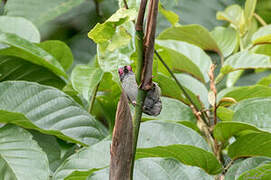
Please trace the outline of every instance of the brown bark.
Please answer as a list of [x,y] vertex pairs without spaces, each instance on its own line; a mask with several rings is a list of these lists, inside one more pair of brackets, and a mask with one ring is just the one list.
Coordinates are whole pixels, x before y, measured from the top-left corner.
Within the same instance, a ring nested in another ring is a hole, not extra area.
[[151,0],[149,4],[149,11],[147,21],[147,26],[144,41],[144,48],[145,56],[144,60],[143,71],[142,76],[143,74],[141,88],[144,90],[150,90],[152,87],[152,74],[153,58],[154,50],[155,38],[156,26],[158,10],[158,6],[159,0]]
[[116,115],[115,122],[115,126],[113,132],[112,143],[110,152],[111,152],[110,172],[109,179],[112,180],[129,180],[132,172],[132,168],[131,162],[132,164],[133,146],[133,129],[132,118],[130,110],[128,103],[128,100],[124,92],[122,92],[118,105]]

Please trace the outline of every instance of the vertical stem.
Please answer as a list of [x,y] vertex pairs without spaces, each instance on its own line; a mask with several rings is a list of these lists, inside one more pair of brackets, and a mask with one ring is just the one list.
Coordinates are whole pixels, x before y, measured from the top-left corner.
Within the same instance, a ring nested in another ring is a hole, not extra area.
[[134,165],[136,150],[137,146],[138,136],[140,128],[141,119],[142,115],[143,104],[147,93],[148,92],[141,89],[138,89],[138,93],[137,98],[135,112],[133,120],[133,153],[134,153],[133,155],[131,167],[132,170],[130,179],[132,180],[133,178]]
[[91,113],[93,108],[97,93],[99,86],[99,85],[98,83],[94,90],[94,92],[91,98],[90,103],[88,110],[89,113]]

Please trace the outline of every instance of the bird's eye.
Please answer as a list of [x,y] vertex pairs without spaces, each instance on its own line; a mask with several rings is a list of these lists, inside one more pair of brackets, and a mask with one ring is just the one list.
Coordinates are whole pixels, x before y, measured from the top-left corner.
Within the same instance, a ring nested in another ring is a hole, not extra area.
[[123,74],[123,70],[124,69],[120,68],[118,70],[119,75],[122,75]]

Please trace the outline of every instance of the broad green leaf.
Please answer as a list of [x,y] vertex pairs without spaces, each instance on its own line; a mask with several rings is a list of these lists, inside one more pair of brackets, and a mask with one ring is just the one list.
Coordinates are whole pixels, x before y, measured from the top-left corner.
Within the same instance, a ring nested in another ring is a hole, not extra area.
[[237,101],[240,101],[245,99],[261,97],[271,97],[271,87],[269,87],[261,85],[253,85],[255,86],[251,86],[233,87],[224,89],[218,93],[218,102],[221,98],[225,97],[229,97],[233,98]]
[[217,44],[208,31],[208,30],[201,26],[196,24],[194,25],[189,25],[181,26],[171,27],[162,32],[158,37],[159,40],[173,40],[184,41],[191,44],[198,46],[204,50],[214,51],[220,54],[220,50]]
[[18,36],[14,34],[6,33],[1,33],[0,31],[0,43],[6,45],[11,46],[8,48],[0,49],[0,54],[4,55],[8,55],[15,56],[22,58],[35,64],[43,66],[47,68],[53,72],[61,77],[62,77],[66,78],[67,76],[63,68],[53,55],[49,54],[48,52],[26,40],[21,38]]
[[[193,144],[206,150],[211,151],[204,139],[196,132],[189,128],[183,126],[179,124],[159,121],[149,121],[141,124],[139,140],[139,147],[148,147],[162,145],[166,145],[174,143]],[[80,178],[84,179],[95,171],[99,169],[104,168],[109,166],[110,156],[110,141],[103,141],[90,147],[86,147],[70,157],[61,165],[55,173],[53,180],[61,179],[65,178],[70,179],[73,177],[78,179]],[[102,174],[96,175],[96,171],[94,174],[95,178],[91,175],[89,179],[108,179],[108,170],[102,170]],[[141,176],[142,170],[137,165],[135,165],[136,170]],[[153,170],[157,172],[159,167],[155,166]],[[153,129],[153,133],[150,133],[150,128]],[[171,133],[174,132],[175,134]]]
[[40,42],[40,34],[38,30],[31,21],[21,17],[14,17],[4,16],[0,16],[0,31],[8,33],[13,33],[19,36],[20,37],[25,39],[31,42],[38,43]]
[[136,10],[134,9],[129,9],[121,8],[109,18],[106,22],[102,24],[98,23],[88,34],[88,37],[98,44],[98,43],[102,43],[106,42],[111,39],[114,35],[116,30],[116,27],[128,21],[135,20],[136,16]]
[[19,180],[26,179],[45,180],[49,179],[49,165],[48,160],[46,155],[38,145],[32,138],[32,135],[24,129],[11,125],[7,125],[0,128],[0,165],[1,163],[0,170],[0,179],[7,180],[5,179]]
[[89,102],[90,96],[92,96],[95,89],[102,79],[103,75],[103,71],[100,68],[96,67],[92,67],[85,65],[77,65],[73,70],[71,76],[71,80],[73,88],[78,92],[83,95],[84,98]]
[[72,53],[70,49],[64,42],[56,40],[47,40],[49,41],[44,41],[39,44],[37,44],[38,46],[46,51],[55,57],[60,64],[61,64],[64,69],[64,70],[68,70],[71,66],[73,62],[73,57]]
[[55,87],[61,89],[65,86],[65,81],[46,68],[43,67],[29,62],[19,58],[10,56],[4,56],[0,55],[0,73],[1,71],[0,81],[15,80],[22,80],[34,82],[38,82],[38,83]]
[[228,154],[232,159],[236,159],[242,157],[258,156],[262,156],[271,157],[271,134],[266,132],[258,132],[256,133],[252,133],[239,137],[234,143],[230,145],[228,150]]
[[[192,98],[193,101],[195,102],[200,100],[202,104],[206,107],[209,107],[208,96],[208,91],[204,84],[192,77],[185,74],[175,74],[175,75],[181,84],[185,86],[184,87],[190,90],[191,90],[191,94],[188,90],[188,92]],[[203,108],[201,104],[200,107],[202,107]]]
[[239,70],[232,72],[228,74],[226,82],[226,86],[229,87],[233,87],[240,78],[244,72],[244,70]]
[[195,116],[194,115],[190,107],[175,99],[165,97],[161,97],[162,105],[163,108],[162,109],[161,113],[157,116],[152,116],[146,115],[144,114],[142,118],[145,119],[165,120],[176,121],[174,122],[182,121],[186,120],[184,121],[196,122]]
[[55,172],[52,179],[55,180],[64,180],[62,179],[69,180],[74,179],[81,180],[85,180],[89,175],[98,170],[109,166],[110,158],[110,147],[111,141],[102,141],[90,147],[86,147],[80,150],[76,153],[71,156],[62,163]]
[[253,44],[258,44],[271,43],[271,25],[269,25],[261,27],[258,31],[253,34],[252,39]]
[[221,73],[223,74],[227,74],[234,71],[244,69],[248,69],[267,68],[271,68],[271,64],[270,57],[268,56],[257,54],[252,53],[247,51],[242,51],[231,56],[226,60],[222,68],[221,69]]
[[271,10],[270,12],[271,8],[271,5],[269,0],[259,0],[257,3],[256,9],[256,13],[262,17],[265,21],[266,23],[270,24],[271,22]]
[[234,111],[231,110],[227,108],[220,106],[221,107],[217,108],[217,115],[220,120],[225,121],[232,121],[233,115],[234,115]]
[[221,11],[217,12],[216,18],[219,20],[224,20],[229,22],[234,25],[237,30],[242,34],[246,33],[245,32],[245,19],[244,12],[240,6],[236,4],[235,4],[228,7],[223,11]]
[[212,174],[212,175],[220,173],[222,169],[221,165],[213,154],[207,151],[197,147],[189,145],[184,145],[177,144],[173,145],[163,146],[158,146],[150,148],[141,148],[137,149],[136,155],[136,159],[152,157],[156,157],[173,158],[179,161],[184,164],[199,167],[206,171],[208,174]]
[[242,160],[236,160],[235,162],[229,169],[225,175],[225,180],[237,180],[237,179],[242,173],[255,168],[256,167],[260,166],[267,163],[271,161],[271,159],[266,157],[251,157],[253,158],[249,158]]
[[271,57],[271,44],[266,44],[262,45],[257,45],[253,52],[257,54],[261,54],[266,55]]
[[196,46],[184,42],[172,40],[157,40],[156,43],[158,47],[159,54],[164,55],[164,58],[163,58],[166,62],[172,66],[173,70],[181,71],[186,72],[190,74],[203,82],[208,82],[209,80],[208,73],[212,62],[209,56],[202,50]]
[[57,141],[56,137],[40,133],[32,130],[31,133],[33,137],[33,138],[38,144],[41,148],[47,155],[49,161],[49,165],[51,172],[51,173],[55,171],[60,164],[61,162],[61,148]]
[[214,38],[220,49],[223,54],[224,57],[231,55],[236,48],[238,44],[238,35],[234,28],[229,27],[227,28],[219,26],[220,27],[216,27],[211,33],[212,37]]
[[261,166],[259,166],[255,168],[245,172],[237,179],[239,180],[256,179],[266,180],[271,179],[271,163],[267,163],[269,164],[265,164]]
[[252,131],[259,132],[261,131],[254,126],[249,124],[238,122],[219,122],[219,123],[215,125],[213,133],[214,137],[218,140],[223,142],[228,140],[231,137],[237,135],[241,132],[244,131]]
[[257,82],[257,84],[267,86],[269,87],[271,83],[271,75],[267,75],[269,76],[264,77]]
[[148,180],[154,179],[159,180],[157,179],[172,180],[187,180],[196,179],[207,180],[211,180],[214,178],[203,171],[203,170],[197,167],[188,166],[178,162],[177,160],[164,158],[145,158],[143,159],[138,159],[135,163],[134,175],[134,179],[137,180],[150,179]]
[[270,109],[271,105],[271,98],[266,97],[268,98],[261,98],[249,99],[242,101],[235,106],[234,109],[235,112],[233,117],[233,121],[238,121],[253,124],[258,128],[260,128],[271,131],[271,127],[270,125],[271,117],[271,113]]
[[193,130],[192,129],[180,124],[171,122],[159,121],[149,121],[141,124],[138,142],[138,148],[149,148],[157,146],[166,146],[174,144],[178,144],[195,146],[199,148],[201,148],[207,151],[211,152],[211,150],[207,143],[200,134]]
[[40,85],[36,83],[24,82],[8,81],[0,83],[0,106],[1,114],[0,121],[3,122],[16,124],[25,128],[34,129],[47,134],[54,135],[62,139],[82,144],[92,144],[96,143],[102,139],[108,134],[103,125],[97,121],[86,111],[70,97],[61,91],[51,87]]
[[249,25],[251,21],[256,7],[257,1],[258,0],[246,0],[245,5],[244,11],[244,15],[246,22],[247,25]]
[[270,73],[271,72],[267,69],[259,69],[257,70],[258,69],[254,70],[254,73],[247,73],[242,75],[238,81],[237,81],[235,86],[252,86],[256,84],[257,84],[257,83],[260,79],[269,75]]
[[[135,161],[134,171],[133,175],[134,175],[133,179],[135,180],[152,179],[160,179],[175,180],[179,179],[184,180],[198,179],[207,180],[211,180],[214,178],[203,171],[203,170],[197,167],[189,166],[185,165],[181,163],[176,160],[167,158],[145,158],[143,159],[139,159]],[[109,168],[107,168],[102,170],[94,172],[92,175],[87,178],[87,180],[103,180],[108,179],[109,175]]]
[[17,16],[24,17],[28,19],[38,26],[40,27],[43,24],[49,21],[54,19],[62,14],[66,13],[67,12],[74,7],[78,6],[79,5],[85,1],[83,0],[50,0],[46,1],[40,0],[24,0],[23,4],[20,0],[12,0],[7,2],[4,9],[8,16]]
[[[111,41],[106,42],[98,44],[97,49],[97,53],[98,63],[101,69],[105,72],[109,72],[112,74],[114,82],[119,82],[118,68],[122,66],[131,64],[132,63],[130,57],[135,50],[134,39],[132,38],[128,41],[125,37],[121,36],[119,36],[120,31],[117,31],[113,36]],[[131,35],[133,38],[135,34],[134,24],[131,22],[127,22],[123,24],[117,29],[121,28],[125,28],[127,34]],[[121,44],[121,46],[113,50],[109,48],[111,44],[115,42],[113,41],[119,41],[119,39],[115,38],[116,36],[120,38],[120,40],[126,41],[125,42],[125,44]]]
[[173,11],[167,10],[160,4],[162,3],[159,3],[159,13],[160,11],[171,24],[173,26],[177,24],[178,24],[179,20],[179,16],[175,13]]
[[[205,86],[199,81],[195,79],[190,76],[183,74],[175,74],[187,93],[191,98],[198,108],[202,108],[202,106],[197,96],[199,96],[200,99],[207,108],[208,106],[208,101],[207,96],[208,92]],[[184,95],[180,88],[173,79],[160,73],[158,73],[154,78],[153,80],[158,83],[162,91],[162,95],[168,97],[174,98],[179,100],[186,104],[191,104],[191,103]]]

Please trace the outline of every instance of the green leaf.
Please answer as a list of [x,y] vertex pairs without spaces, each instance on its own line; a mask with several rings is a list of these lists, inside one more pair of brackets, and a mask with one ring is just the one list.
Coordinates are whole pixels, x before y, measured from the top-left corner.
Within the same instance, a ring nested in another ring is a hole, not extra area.
[[228,7],[223,11],[221,11],[217,12],[216,18],[219,20],[223,20],[227,21],[233,25],[234,25],[237,30],[242,34],[244,34],[246,30],[245,27],[245,21],[244,12],[240,6],[236,4],[235,4]]
[[257,45],[253,52],[257,54],[261,54],[266,55],[271,57],[271,44],[266,44],[262,45]]
[[196,166],[201,168],[207,172],[208,174],[212,174],[212,175],[220,173],[222,169],[221,165],[213,154],[209,152],[191,145],[180,145],[174,144],[176,145],[163,146],[159,146],[151,148],[141,148],[137,149],[136,155],[136,159],[151,157],[156,157],[173,158],[187,165]]
[[270,1],[268,0],[261,0],[257,2],[256,11],[256,13],[262,17],[265,21],[266,23],[270,24],[271,22],[271,10],[270,12],[271,8]]
[[266,180],[271,179],[271,163],[267,163],[269,164],[265,164],[261,166],[259,166],[255,168],[245,172],[237,179],[239,180],[256,179],[257,179],[261,178],[259,179]]
[[104,168],[108,166],[110,161],[110,147],[111,141],[102,141],[92,146],[84,148],[80,150],[76,153],[71,156],[63,162],[55,172],[52,179],[55,180],[63,180],[61,179],[69,180],[74,179],[81,180],[85,180],[89,175],[98,170],[102,168]]
[[255,168],[256,167],[261,166],[259,165],[265,164],[271,161],[271,159],[266,157],[251,157],[253,158],[249,158],[242,160],[236,160],[235,162],[229,169],[225,175],[225,180],[235,180],[244,172]]
[[217,116],[218,116],[220,120],[225,121],[232,121],[233,115],[234,115],[234,111],[231,110],[227,108],[220,106],[221,107],[217,108]]
[[179,16],[175,13],[173,11],[167,10],[163,7],[161,3],[159,3],[159,13],[160,11],[171,24],[173,26],[177,24],[178,24],[179,20]]
[[245,5],[244,11],[244,15],[246,20],[246,24],[250,24],[251,21],[256,7],[257,1],[258,0],[246,0]]
[[180,180],[197,179],[212,180],[213,178],[198,167],[188,166],[178,162],[178,161],[173,159],[159,158],[145,158],[143,159],[139,159],[135,162],[134,177],[133,179],[137,180],[150,179],[148,180],[155,179]]
[[224,57],[231,55],[236,48],[238,44],[238,35],[234,28],[229,27],[227,28],[219,26],[220,27],[216,27],[211,33],[212,37],[214,38],[222,52]]
[[270,109],[271,105],[271,98],[256,98],[254,99],[250,99],[242,101],[235,106],[234,109],[235,112],[233,117],[233,121],[238,121],[252,124],[256,126],[258,128],[260,128],[271,131],[270,123],[271,119],[271,113]]
[[21,126],[25,128],[34,129],[46,134],[54,135],[62,139],[81,144],[92,144],[96,143],[102,139],[108,134],[104,127],[70,97],[58,90],[51,87],[40,85],[36,83],[24,82],[8,81],[0,83],[0,122],[13,123]]
[[49,161],[49,165],[51,172],[54,172],[60,164],[61,162],[61,148],[57,141],[56,137],[40,133],[32,130],[31,133],[33,137],[33,138],[47,155]]
[[207,143],[200,134],[193,130],[192,129],[180,124],[171,122],[159,121],[149,121],[141,124],[139,136],[138,141],[138,148],[149,148],[157,146],[166,146],[174,144],[178,144],[194,146],[205,150],[211,152],[211,150]]
[[228,154],[232,159],[236,159],[242,157],[261,156],[271,157],[271,134],[269,133],[260,132],[256,133],[252,133],[239,137],[234,143],[230,145],[228,150]]
[[49,21],[54,19],[62,14],[66,13],[67,12],[74,7],[78,6],[79,5],[85,1],[83,0],[56,0],[52,1],[34,0],[25,0],[22,4],[20,0],[12,0],[8,2],[7,2],[4,8],[8,16],[17,16],[24,17],[28,19],[38,26],[40,27],[43,24]]
[[0,128],[0,165],[1,163],[0,172],[0,179],[10,179],[14,180],[25,179],[29,179],[44,180],[49,179],[49,168],[47,156],[33,139],[31,134],[25,130],[21,128],[11,125],[7,125]]
[[263,97],[271,97],[271,87],[269,87],[261,85],[253,85],[255,86],[251,86],[233,87],[224,89],[218,93],[218,102],[221,98],[225,97],[229,97],[233,98],[238,102],[245,99]]
[[270,57],[264,55],[254,54],[250,52],[246,51],[242,51],[231,56],[226,60],[222,68],[221,69],[221,73],[224,74],[228,74],[228,73],[242,69],[248,69],[267,68],[271,68],[271,64]]
[[0,31],[8,33],[13,33],[19,36],[20,37],[25,39],[31,42],[39,43],[40,41],[40,34],[38,30],[31,21],[21,17],[14,17],[4,16],[0,16]]
[[252,42],[254,45],[257,44],[271,43],[271,25],[269,25],[261,27],[258,31],[253,34],[252,38]]
[[143,115],[143,119],[153,119],[162,120],[181,121],[186,120],[188,121],[195,122],[196,119],[195,118],[190,107],[177,100],[170,98],[165,97],[161,97],[162,104],[162,108],[163,107],[161,112],[158,116],[154,117],[155,116],[149,116],[145,114]]
[[71,80],[73,88],[78,92],[83,95],[84,98],[89,102],[90,96],[92,96],[95,89],[102,79],[103,75],[103,71],[100,68],[92,67],[85,65],[77,65],[73,70],[71,76]]
[[208,30],[201,26],[196,24],[194,25],[189,25],[173,27],[167,29],[161,33],[158,37],[159,40],[173,40],[184,41],[188,43],[196,45],[205,50],[214,51],[220,54],[220,50],[214,39],[212,37]]
[[232,72],[228,74],[226,82],[226,86],[229,87],[233,87],[240,78],[244,72],[246,70],[239,70]]
[[266,86],[270,86],[271,82],[271,75],[267,75],[269,76],[264,77],[257,82],[257,84]]
[[249,124],[238,122],[219,122],[219,123],[215,125],[213,133],[214,137],[218,140],[223,142],[227,141],[230,137],[237,135],[243,131],[255,131],[262,132],[254,126]]
[[190,74],[198,79],[203,82],[207,82],[209,81],[208,72],[210,68],[210,66],[212,62],[209,56],[202,50],[196,46],[183,42],[179,41],[169,40],[157,40],[156,43],[158,45],[157,50],[166,62],[166,63],[170,65],[172,69],[177,71],[186,72]]
[[46,51],[55,57],[60,64],[61,64],[64,69],[64,70],[68,70],[71,66],[73,62],[73,56],[71,51],[69,47],[64,42],[56,40],[47,40],[49,41],[44,41],[39,44],[37,44],[38,46]]
[[61,89],[66,85],[65,81],[46,68],[43,67],[29,62],[19,58],[10,56],[4,56],[0,55],[0,71],[2,75],[0,77],[0,81],[17,80],[22,80],[34,82],[55,87]]
[[88,34],[88,37],[98,44],[98,43],[102,43],[106,42],[112,38],[115,33],[116,29],[116,27],[128,21],[135,20],[136,16],[136,10],[134,9],[129,9],[121,8],[109,18],[106,22],[102,24],[98,23]]
[[[175,75],[179,81],[183,86],[185,90],[191,98],[198,108],[202,108],[201,102],[199,100],[197,96],[199,96],[200,99],[207,108],[209,104],[207,98],[208,92],[206,88],[202,83],[195,79],[190,76],[183,74],[175,74]],[[162,91],[162,95],[168,97],[174,98],[179,100],[186,104],[191,104],[191,102],[185,97],[183,93],[172,78],[166,76],[160,73],[158,73],[153,79],[154,81],[158,83]]]
[[67,78],[67,76],[64,70],[60,64],[55,58],[54,56],[45,51],[41,48],[24,39],[23,39],[18,36],[14,34],[6,33],[1,33],[0,31],[0,43],[10,46],[9,48],[1,49],[0,50],[0,54],[4,55],[8,55],[15,56],[22,58],[35,64],[43,66],[47,68],[53,72],[61,77]]
[[[178,179],[187,180],[192,179],[196,179],[213,180],[213,177],[204,172],[203,170],[197,167],[189,166],[185,165],[181,163],[176,160],[167,158],[145,158],[143,159],[139,159],[135,161],[134,171],[133,175],[134,175],[133,179],[135,180],[152,179],[169,179],[173,180]],[[108,179],[109,175],[109,168],[107,168],[102,170],[94,172],[94,174],[93,174],[86,179],[88,180],[103,180]]]

